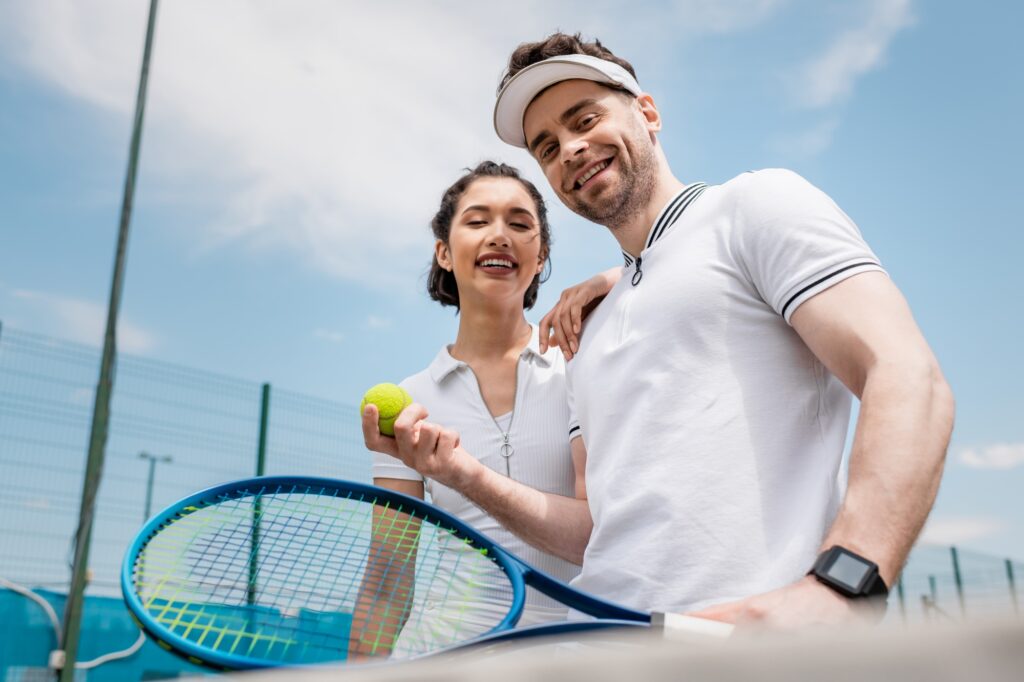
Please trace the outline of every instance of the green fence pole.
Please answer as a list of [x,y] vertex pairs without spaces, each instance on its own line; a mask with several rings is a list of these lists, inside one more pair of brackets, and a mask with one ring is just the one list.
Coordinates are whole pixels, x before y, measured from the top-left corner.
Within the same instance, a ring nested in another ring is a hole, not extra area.
[[966,611],[962,577],[960,567],[957,549],[952,545],[950,549],[954,578],[962,618],[966,618]]
[[[259,560],[258,555],[260,536],[260,518],[262,513],[261,502],[257,497],[254,503],[251,542],[251,548],[248,567],[249,571],[247,590],[247,603],[251,606],[255,604],[257,591],[258,565]],[[263,383],[261,393],[261,407],[256,466],[256,476],[263,476],[265,472],[267,435],[269,419],[270,396],[271,388],[269,383]]]
[[77,657],[95,504],[102,473],[109,422],[109,412],[116,361],[116,326],[124,279],[124,272],[131,215],[141,138],[149,70],[158,0],[151,0],[136,102],[128,166],[125,183],[101,363],[95,399],[78,525],[75,535],[75,548],[71,583],[65,608],[61,639],[64,660],[60,673],[60,682],[73,682]]
[[1005,559],[1005,564],[1011,599],[1013,606],[1015,615],[1019,615],[1019,610],[1017,593],[1015,583],[1013,564],[1009,558]]
[[271,387],[269,383],[263,383],[261,393],[261,408],[256,468],[256,476],[261,476],[265,475],[267,433],[269,420],[269,411]]
[[926,615],[930,620],[937,605],[937,586],[936,577],[933,575],[929,575],[928,579],[930,599],[923,597],[923,602],[928,605],[928,609],[926,609]]
[[905,601],[905,591],[901,574],[897,581],[897,593],[900,612],[902,621],[906,626],[907,620]]

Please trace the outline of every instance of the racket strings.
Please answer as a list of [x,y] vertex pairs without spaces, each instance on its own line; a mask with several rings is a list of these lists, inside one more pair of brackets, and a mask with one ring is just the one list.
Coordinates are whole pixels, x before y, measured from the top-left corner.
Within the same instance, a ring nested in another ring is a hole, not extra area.
[[349,650],[364,656],[408,657],[470,639],[494,628],[509,610],[513,598],[510,582],[496,563],[456,535],[412,511],[357,495],[301,486],[249,490],[236,496],[226,496],[176,517],[150,539],[135,561],[134,585],[148,613],[167,630],[198,645],[218,651],[274,662],[311,662],[343,659]]

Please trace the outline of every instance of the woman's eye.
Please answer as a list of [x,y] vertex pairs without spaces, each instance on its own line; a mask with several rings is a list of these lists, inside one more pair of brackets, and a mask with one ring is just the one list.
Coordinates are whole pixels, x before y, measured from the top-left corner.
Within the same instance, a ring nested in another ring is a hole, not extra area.
[[471,226],[476,226],[485,225],[487,221],[481,220],[471,220],[466,223]]
[[530,225],[524,223],[516,222],[512,222],[514,223],[510,223],[510,225],[517,228],[526,230],[530,229]]

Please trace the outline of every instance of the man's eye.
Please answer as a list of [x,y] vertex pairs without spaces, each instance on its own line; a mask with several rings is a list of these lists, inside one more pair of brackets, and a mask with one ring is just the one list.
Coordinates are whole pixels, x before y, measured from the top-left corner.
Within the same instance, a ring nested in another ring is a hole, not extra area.
[[585,128],[589,127],[597,120],[597,116],[594,114],[588,114],[580,119],[579,124],[579,128]]
[[551,144],[542,148],[540,155],[540,159],[546,159],[550,157],[556,149],[556,145]]

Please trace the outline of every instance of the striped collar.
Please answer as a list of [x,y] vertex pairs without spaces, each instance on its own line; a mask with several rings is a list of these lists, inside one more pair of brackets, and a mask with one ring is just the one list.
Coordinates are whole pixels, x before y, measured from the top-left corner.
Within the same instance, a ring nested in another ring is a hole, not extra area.
[[[703,193],[707,187],[706,183],[697,182],[687,186],[670,200],[658,215],[649,233],[644,249],[646,251],[670,229],[678,220],[686,208]],[[635,260],[627,251],[622,251],[626,267],[631,266]]]

